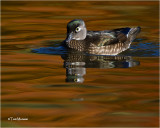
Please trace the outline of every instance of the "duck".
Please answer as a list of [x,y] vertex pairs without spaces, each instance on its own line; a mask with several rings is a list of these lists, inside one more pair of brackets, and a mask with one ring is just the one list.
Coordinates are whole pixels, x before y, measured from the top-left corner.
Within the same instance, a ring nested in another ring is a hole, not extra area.
[[88,54],[105,55],[117,55],[122,52],[130,48],[131,43],[133,42],[136,37],[140,32],[141,31],[141,27],[134,27],[132,28],[128,27],[115,29],[111,30],[95,31],[88,31],[86,27],[85,22],[81,19],[74,19],[67,24],[67,34],[66,38],[62,43],[63,46],[70,50],[71,50],[88,53]]

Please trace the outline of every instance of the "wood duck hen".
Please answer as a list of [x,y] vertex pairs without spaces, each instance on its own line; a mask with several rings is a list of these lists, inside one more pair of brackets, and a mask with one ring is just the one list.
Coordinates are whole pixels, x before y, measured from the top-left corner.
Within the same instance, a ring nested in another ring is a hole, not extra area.
[[68,48],[74,50],[84,52],[91,54],[104,55],[116,55],[126,50],[130,47],[130,45],[140,31],[141,29],[140,27],[130,28],[128,27],[124,28],[120,28],[112,30],[96,31],[87,31],[87,29],[85,23],[82,19],[77,19],[70,21],[67,25],[67,36],[65,40],[63,41],[63,45]]

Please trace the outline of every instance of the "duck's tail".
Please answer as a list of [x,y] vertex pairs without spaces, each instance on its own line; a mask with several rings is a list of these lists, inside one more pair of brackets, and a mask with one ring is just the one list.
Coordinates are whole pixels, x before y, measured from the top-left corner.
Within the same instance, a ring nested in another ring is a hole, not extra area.
[[139,33],[140,33],[141,29],[139,26],[135,28],[131,28],[129,31],[127,35],[128,41],[129,42],[131,43],[136,37]]

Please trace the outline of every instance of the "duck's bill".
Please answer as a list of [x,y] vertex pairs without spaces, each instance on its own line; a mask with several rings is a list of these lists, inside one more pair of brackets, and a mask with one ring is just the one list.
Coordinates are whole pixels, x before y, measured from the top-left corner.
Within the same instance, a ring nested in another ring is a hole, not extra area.
[[72,39],[72,33],[68,35],[66,39],[66,42],[70,42]]

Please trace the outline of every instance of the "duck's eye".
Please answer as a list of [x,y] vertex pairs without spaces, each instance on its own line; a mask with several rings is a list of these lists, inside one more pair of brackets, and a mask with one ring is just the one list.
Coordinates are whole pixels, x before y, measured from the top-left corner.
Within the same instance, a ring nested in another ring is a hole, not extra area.
[[80,31],[80,27],[77,27],[75,31],[78,32]]

